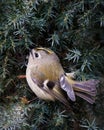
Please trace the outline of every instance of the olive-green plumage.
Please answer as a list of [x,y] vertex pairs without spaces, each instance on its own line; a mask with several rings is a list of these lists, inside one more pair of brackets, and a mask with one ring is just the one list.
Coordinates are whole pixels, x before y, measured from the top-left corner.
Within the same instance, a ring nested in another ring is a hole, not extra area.
[[68,102],[64,94],[67,93],[67,96],[73,101],[77,100],[76,99],[76,95],[86,100],[90,103],[94,103],[96,94],[96,86],[98,83],[98,81],[96,80],[90,80],[81,82],[75,81],[70,77],[70,75],[65,73],[60,63],[60,61],[56,54],[51,50],[46,48],[35,48],[37,49],[32,49],[29,55],[28,66],[27,64],[26,74],[26,78],[29,85],[33,92],[40,98],[46,100],[51,100],[53,101],[58,100],[65,104],[66,105],[68,105]]

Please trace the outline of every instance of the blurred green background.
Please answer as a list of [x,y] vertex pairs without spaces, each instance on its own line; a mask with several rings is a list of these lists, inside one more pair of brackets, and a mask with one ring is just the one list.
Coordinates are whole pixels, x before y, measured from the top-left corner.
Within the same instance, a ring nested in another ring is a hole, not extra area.
[[26,58],[30,50],[35,47],[46,47],[52,49],[58,55],[61,60],[61,63],[66,72],[76,72],[76,80],[85,80],[93,78],[100,80],[100,84],[97,88],[97,94],[96,101],[92,106],[78,97],[76,103],[71,103],[71,107],[72,107],[79,122],[78,123],[81,130],[104,130],[104,0],[38,0],[0,0],[0,130],[66,130],[79,130],[78,126],[70,112],[67,111],[62,103],[58,102],[46,102],[42,100],[37,99],[30,103],[28,102],[36,97],[34,93],[30,89],[25,79],[18,79],[18,76],[25,74],[26,66]]

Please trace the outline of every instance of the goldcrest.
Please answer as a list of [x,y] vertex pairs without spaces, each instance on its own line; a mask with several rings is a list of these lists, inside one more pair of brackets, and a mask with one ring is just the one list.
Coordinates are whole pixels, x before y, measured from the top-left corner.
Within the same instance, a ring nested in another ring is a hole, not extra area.
[[[72,101],[76,101],[76,96],[78,96],[82,98],[92,104],[95,102],[96,90],[96,85],[97,85],[99,81],[97,80],[92,79],[87,81],[77,81],[73,80],[71,76],[63,70],[62,66],[58,57],[52,50],[45,48],[34,48],[36,49],[32,49],[29,55],[27,67],[26,72],[26,77],[28,84],[32,90],[36,95],[38,97],[41,99],[45,100],[49,100],[53,101],[58,100],[64,104],[67,105],[68,103],[68,98]],[[67,94],[67,98],[66,96]]]

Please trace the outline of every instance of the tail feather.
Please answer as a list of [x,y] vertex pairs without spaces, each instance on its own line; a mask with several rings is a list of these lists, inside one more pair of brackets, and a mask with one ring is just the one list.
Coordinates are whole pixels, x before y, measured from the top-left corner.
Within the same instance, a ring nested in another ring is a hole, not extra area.
[[81,97],[82,98],[92,104],[95,102],[95,97],[97,92],[96,87],[99,82],[100,81],[96,80],[93,79],[91,80],[79,82],[75,82],[73,85],[73,88],[77,96]]
[[75,95],[76,95],[82,98],[92,104],[95,102],[95,97],[97,92],[96,87],[98,85],[99,81],[97,80],[92,79],[87,81],[83,81],[81,82],[75,81],[68,76],[67,75],[65,76],[63,75],[61,76],[59,82],[60,80],[60,85],[63,90],[67,92],[68,97],[73,101],[77,100],[76,99]]
[[93,97],[87,94],[79,92],[75,92],[76,95],[82,98],[91,104],[93,104],[95,101],[95,97]]
[[95,85],[97,85],[99,81],[97,80],[91,79],[93,80],[84,81],[80,82],[76,82],[75,85],[77,86],[75,87],[80,86],[80,88],[82,88],[86,87],[86,89],[91,90],[95,90]]
[[[99,81],[97,80],[92,79],[87,81],[82,81],[80,82],[72,80],[69,76],[66,76],[65,80],[66,78],[66,80],[70,85],[70,87],[71,85],[73,89],[75,94],[76,95],[82,98],[92,104],[95,102],[95,97],[97,92],[96,87],[98,85]],[[68,87],[67,88],[68,90]]]
[[83,92],[92,96],[96,96],[96,91],[97,93],[96,88],[96,87],[99,82],[98,80],[87,80],[89,81],[75,82],[73,85],[73,89],[76,91]]

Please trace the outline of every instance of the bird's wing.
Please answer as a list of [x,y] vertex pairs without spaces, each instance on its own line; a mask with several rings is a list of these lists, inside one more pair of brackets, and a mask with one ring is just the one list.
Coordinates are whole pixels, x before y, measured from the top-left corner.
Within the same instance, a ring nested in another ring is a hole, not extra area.
[[68,97],[73,101],[77,100],[76,99],[74,91],[71,83],[68,82],[67,77],[64,76],[66,75],[61,75],[60,79],[59,82],[60,80],[60,85],[63,90],[67,92]]
[[[43,94],[44,92],[44,96],[47,96],[46,98],[48,101],[48,95],[49,96],[53,98],[53,99],[57,99],[58,100],[71,109],[68,102],[64,96],[60,88],[57,83],[54,82],[49,80],[50,79],[41,78],[43,77],[39,78],[39,76],[37,79],[37,75],[35,72],[32,76],[31,74],[31,78],[34,83],[34,85],[38,85],[38,86],[42,91]],[[38,71],[38,76],[40,75],[44,76],[42,75],[46,76],[44,74]]]
[[[46,80],[45,82],[44,80],[44,84],[43,82],[44,86],[43,89],[49,94],[54,97],[55,97],[55,99],[59,100],[61,102],[65,105],[71,110],[69,103],[66,99],[65,96],[64,96],[62,91],[57,83],[56,84],[54,83],[51,82],[53,81]],[[51,85],[53,84],[53,86]]]

